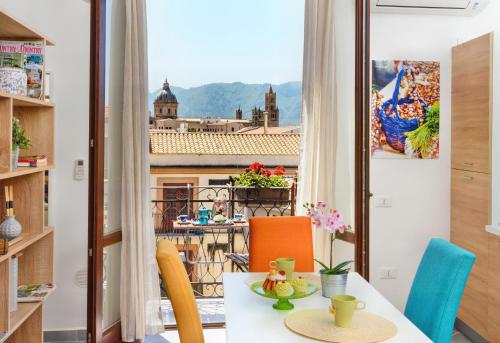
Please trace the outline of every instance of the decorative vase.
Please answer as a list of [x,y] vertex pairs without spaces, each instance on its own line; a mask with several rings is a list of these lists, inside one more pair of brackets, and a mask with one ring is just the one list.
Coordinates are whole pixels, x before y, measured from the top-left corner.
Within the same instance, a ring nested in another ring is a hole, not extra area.
[[19,153],[19,147],[16,147],[12,152],[12,157],[11,166],[13,171],[17,169],[18,165]]
[[6,216],[4,221],[0,224],[0,238],[10,240],[12,240],[16,238],[21,234],[22,228],[20,223],[16,220],[14,215],[10,216]]
[[346,290],[347,281],[348,273],[339,274],[331,275],[324,273],[324,269],[320,271],[320,275],[322,288],[322,297],[330,298],[335,295],[341,294],[345,294]]

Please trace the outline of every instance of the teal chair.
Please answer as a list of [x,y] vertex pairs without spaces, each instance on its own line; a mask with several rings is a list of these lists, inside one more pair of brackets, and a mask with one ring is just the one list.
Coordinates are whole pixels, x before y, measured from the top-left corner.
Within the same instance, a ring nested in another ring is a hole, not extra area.
[[430,242],[419,265],[407,302],[404,315],[411,321],[434,342],[439,343],[450,342],[456,317],[460,303],[471,269],[476,258],[475,255],[447,241],[434,238]]

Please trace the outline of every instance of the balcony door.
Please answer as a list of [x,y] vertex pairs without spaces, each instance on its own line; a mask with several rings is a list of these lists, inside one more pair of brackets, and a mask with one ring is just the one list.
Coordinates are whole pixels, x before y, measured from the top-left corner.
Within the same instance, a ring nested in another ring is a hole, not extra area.
[[120,211],[121,201],[121,114],[123,83],[123,48],[125,4],[122,0],[92,0],[91,5],[91,38],[90,130],[89,201],[89,269],[87,331],[91,342],[120,342],[120,279],[121,257],[121,215]]
[[[125,2],[121,0],[91,0],[91,55],[90,110],[89,175],[89,249],[88,266],[89,270],[88,291],[88,330],[90,342],[120,342],[120,281],[121,239],[120,221],[121,159],[121,114],[123,83],[123,60],[125,24]],[[346,182],[336,182],[340,197],[336,205],[345,215],[347,221],[353,225],[354,231],[340,236],[336,246],[336,261],[354,257],[357,271],[368,279],[368,201],[369,197],[368,170],[369,87],[367,82],[368,48],[368,0],[340,0],[339,4],[349,10],[349,15],[340,15],[336,29],[346,34],[338,37],[348,45],[349,49],[340,49],[337,58],[345,63],[339,70],[339,77],[346,90],[342,99],[343,108],[350,114],[340,118],[339,127],[342,140],[339,149],[343,152],[337,157],[338,175],[350,175]],[[165,201],[180,194],[173,194],[169,187],[177,188],[195,183],[190,181],[166,180],[159,184],[153,181],[152,185],[160,189],[161,201]],[[168,229],[168,222],[178,215],[184,213],[182,208],[175,207],[175,212],[169,213],[166,220],[158,226],[155,219],[155,228]],[[207,256],[224,253],[223,246],[212,245],[209,251],[207,242]],[[186,189],[180,196],[193,199],[196,195]],[[194,250],[185,250],[185,259],[190,260]],[[155,204],[153,200],[152,209],[159,205],[163,211],[168,204]],[[157,192],[152,199],[159,199]],[[200,282],[192,276],[192,282]]]

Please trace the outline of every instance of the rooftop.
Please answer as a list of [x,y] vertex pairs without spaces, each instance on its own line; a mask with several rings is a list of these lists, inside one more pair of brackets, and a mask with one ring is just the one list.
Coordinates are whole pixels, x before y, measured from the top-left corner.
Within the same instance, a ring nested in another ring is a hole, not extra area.
[[177,155],[181,154],[200,155],[245,155],[298,156],[300,137],[298,134],[235,134],[213,133],[182,133],[163,130],[150,130],[150,148],[152,154],[161,155]]
[[[300,127],[298,126],[284,126],[280,127],[268,127],[267,130],[268,134],[296,134],[300,132]],[[242,134],[264,134],[264,127],[257,127],[253,126],[251,127],[247,127],[243,128],[237,132],[235,133]]]

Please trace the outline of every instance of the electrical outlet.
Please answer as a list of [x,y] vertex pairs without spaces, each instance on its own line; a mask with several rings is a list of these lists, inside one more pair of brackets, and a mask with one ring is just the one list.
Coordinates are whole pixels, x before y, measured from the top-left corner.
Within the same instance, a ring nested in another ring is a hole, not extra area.
[[388,197],[376,197],[375,199],[375,203],[376,207],[381,208],[388,208],[392,207],[392,198]]

